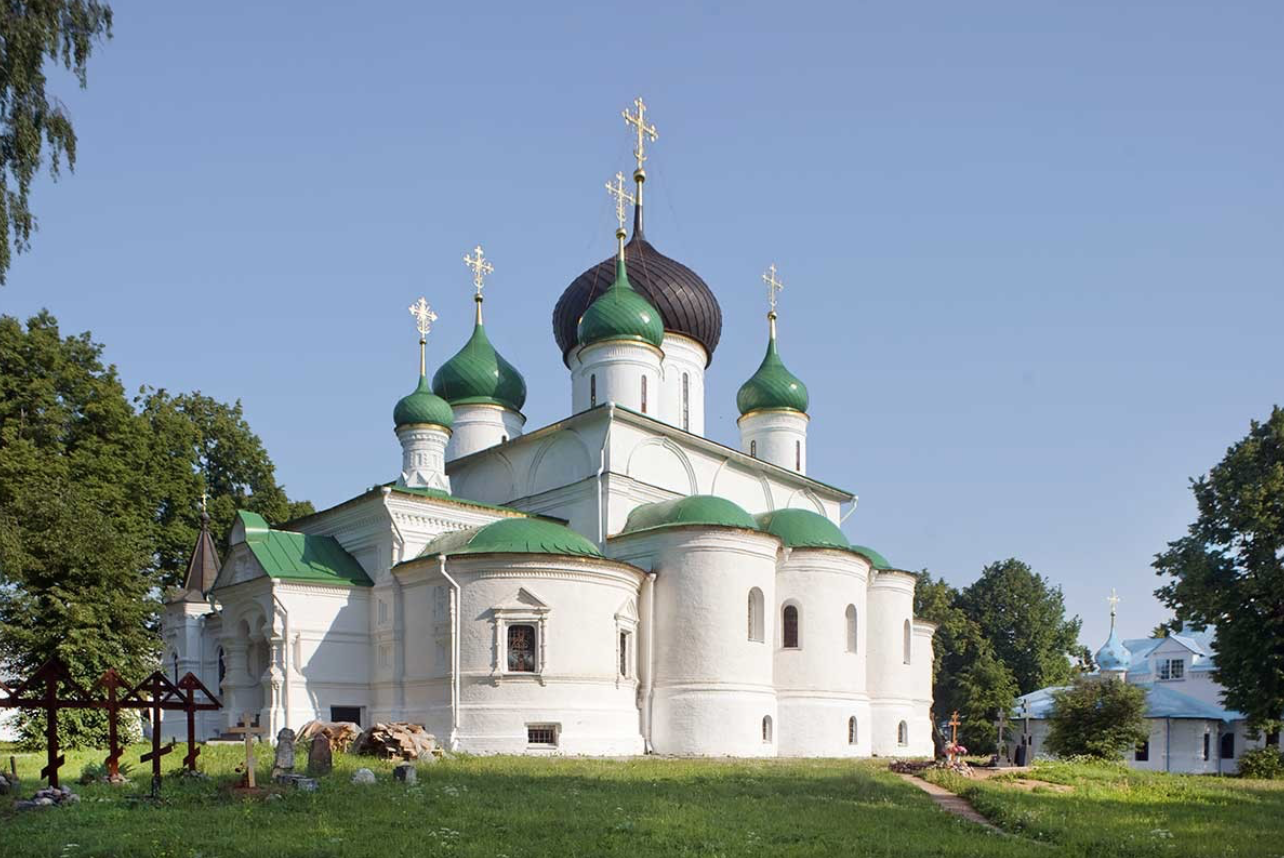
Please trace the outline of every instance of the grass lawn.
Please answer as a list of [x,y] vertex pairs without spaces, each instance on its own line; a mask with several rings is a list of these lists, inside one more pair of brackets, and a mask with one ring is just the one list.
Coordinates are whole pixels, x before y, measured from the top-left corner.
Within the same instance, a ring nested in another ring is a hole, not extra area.
[[1034,771],[975,781],[940,771],[929,773],[928,779],[969,799],[978,811],[1007,832],[1056,847],[1038,853],[1129,858],[1133,856],[1171,855],[1192,858],[1219,856],[1284,856],[1284,781],[1257,781],[1136,771],[1122,765],[1041,762]]
[[[1049,848],[1024,837],[1001,837],[945,815],[922,792],[885,771],[881,761],[703,761],[648,758],[624,761],[467,756],[419,767],[420,783],[410,788],[391,780],[391,764],[337,754],[335,771],[315,794],[286,792],[283,799],[267,803],[232,799],[222,791],[240,757],[239,747],[206,747],[201,758],[210,781],[167,779],[160,807],[128,800],[146,792],[147,771],[137,765],[131,786],[73,785],[83,802],[73,807],[16,813],[0,798],[0,856],[128,855],[133,856],[486,856],[695,855],[826,856],[1227,855],[1284,855],[1284,786],[1162,777],[1126,775],[1069,768],[1054,773],[1077,786],[1075,793],[1046,795],[990,785],[979,785],[977,800],[1003,824],[1068,848]],[[19,756],[24,794],[34,789],[43,755]],[[64,782],[71,783],[86,762],[101,761],[101,753],[68,751]],[[363,764],[375,770],[378,784],[352,786],[349,775]],[[266,781],[271,753],[261,762],[260,778]],[[1173,832],[1171,839],[1151,834],[1157,827]],[[136,761],[141,748],[133,748],[125,759]]]

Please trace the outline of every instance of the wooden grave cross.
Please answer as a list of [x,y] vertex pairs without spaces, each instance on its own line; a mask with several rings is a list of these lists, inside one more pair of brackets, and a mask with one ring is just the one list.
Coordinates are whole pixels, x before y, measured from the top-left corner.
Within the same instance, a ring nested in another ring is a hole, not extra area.
[[[161,714],[164,709],[173,707],[165,705],[181,699],[181,692],[158,670],[152,674],[135,688],[130,695],[135,708],[146,709],[151,711],[152,750],[140,756],[140,762],[152,762],[152,793],[155,797],[159,790],[161,779],[161,758],[172,752],[175,743],[171,741],[168,745],[162,746],[161,741],[162,725]],[[149,696],[145,699],[141,696],[145,690]]]
[[[188,751],[183,761],[184,765],[190,773],[196,774],[196,762],[200,749],[196,741],[195,716],[196,711],[219,709],[221,704],[193,673],[189,672],[178,682],[177,687],[184,692],[183,707],[186,717]],[[199,690],[208,701],[203,703],[197,701],[196,695]]]
[[252,789],[256,788],[255,773],[256,761],[254,751],[255,736],[266,734],[267,728],[254,725],[249,712],[244,712],[241,717],[241,722],[236,726],[229,729],[229,733],[242,734],[244,738],[246,759],[245,763],[246,771],[246,786]]
[[951,749],[948,755],[949,760],[952,764],[957,758],[956,752],[953,749],[957,747],[957,729],[961,724],[957,710],[952,713],[951,720],[947,723],[951,728]]
[[95,688],[102,688],[106,693],[107,697],[103,705],[108,712],[109,754],[105,761],[109,781],[114,783],[122,781],[119,770],[119,761],[123,753],[118,734],[118,714],[121,707],[117,692],[124,684],[120,676],[113,668],[109,668],[95,684]]

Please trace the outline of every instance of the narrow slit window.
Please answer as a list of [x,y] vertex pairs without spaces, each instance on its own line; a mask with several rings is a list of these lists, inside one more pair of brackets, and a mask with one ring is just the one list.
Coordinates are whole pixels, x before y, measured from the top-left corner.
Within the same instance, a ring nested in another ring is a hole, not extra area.
[[619,634],[619,676],[628,678],[629,674],[629,661],[628,657],[629,649],[629,635],[626,631]]
[[795,466],[795,470],[801,473],[801,441],[796,439],[795,446],[796,459]]
[[597,391],[596,378],[595,374],[590,374],[590,407],[595,407],[597,404]]
[[749,591],[747,611],[748,617],[748,640],[756,642],[764,641],[764,594],[759,588],[755,587]]
[[857,635],[858,631],[857,618],[857,611],[854,605],[849,605],[846,610],[845,616],[846,622],[846,645],[847,652],[853,653],[857,652]]
[[644,374],[641,379],[641,411],[643,414],[647,414],[647,378]]
[[762,723],[762,741],[765,743],[772,743],[772,720],[770,716],[764,716]]
[[757,447],[756,440],[751,440],[750,445],[750,454],[752,458],[757,458]]
[[903,625],[903,663],[907,665],[911,664],[912,650],[912,634],[910,621],[906,619]]
[[851,716],[848,721],[848,743],[855,746],[858,742],[858,726],[856,716]]
[[908,745],[908,727],[907,722],[901,721],[898,726],[897,739],[899,745],[903,746]]
[[786,605],[782,613],[782,644],[783,648],[795,649],[799,647],[799,625],[798,608],[793,605]]
[[681,382],[682,386],[681,394],[682,398],[682,427],[684,431],[690,431],[689,373],[683,373]]

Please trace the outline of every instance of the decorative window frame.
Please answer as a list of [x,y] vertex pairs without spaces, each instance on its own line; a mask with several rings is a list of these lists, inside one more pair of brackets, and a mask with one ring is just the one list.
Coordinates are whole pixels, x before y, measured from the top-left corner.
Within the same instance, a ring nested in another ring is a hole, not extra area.
[[[492,681],[496,684],[505,679],[533,678],[544,685],[544,675],[548,672],[547,621],[551,610],[549,606],[525,588],[521,588],[508,603],[493,607],[491,611],[494,638],[493,643],[494,656],[491,674]],[[509,671],[508,666],[508,628],[514,625],[532,625],[535,629],[535,652],[536,662],[534,671]]]
[[[640,622],[635,601],[631,597],[623,603],[614,615],[615,622],[614,647],[614,663],[615,683],[617,688],[625,683],[638,681],[637,645]],[[621,674],[618,668],[621,660],[620,641],[622,636],[627,636],[626,642],[628,650],[623,654],[628,673]]]

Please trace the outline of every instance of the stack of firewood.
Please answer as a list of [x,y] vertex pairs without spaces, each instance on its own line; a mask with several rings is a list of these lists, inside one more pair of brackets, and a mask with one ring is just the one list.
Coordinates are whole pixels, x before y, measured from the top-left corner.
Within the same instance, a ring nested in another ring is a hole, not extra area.
[[404,722],[378,723],[361,734],[356,746],[356,753],[378,756],[385,759],[400,760],[417,760],[430,758],[440,753],[433,735],[427,732],[423,726]]
[[297,737],[299,741],[314,740],[319,736],[324,737],[329,743],[332,751],[341,752],[346,752],[361,735],[361,731],[358,724],[351,722],[336,722],[316,720],[310,720],[301,727]]

